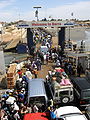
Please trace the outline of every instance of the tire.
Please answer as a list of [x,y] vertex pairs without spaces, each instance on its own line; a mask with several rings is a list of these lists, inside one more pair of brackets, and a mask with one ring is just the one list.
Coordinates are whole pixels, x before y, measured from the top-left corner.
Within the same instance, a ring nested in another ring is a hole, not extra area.
[[69,103],[70,99],[68,96],[65,96],[61,98],[61,103],[65,103],[63,104]]

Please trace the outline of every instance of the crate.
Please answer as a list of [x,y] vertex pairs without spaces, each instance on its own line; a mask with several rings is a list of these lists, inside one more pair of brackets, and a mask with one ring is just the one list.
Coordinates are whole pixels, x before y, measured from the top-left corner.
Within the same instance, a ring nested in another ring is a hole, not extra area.
[[8,76],[7,81],[13,81],[13,77],[9,77]]
[[16,83],[12,81],[7,81],[7,84],[10,84],[14,85]]
[[7,85],[8,90],[9,89],[13,89],[14,87],[14,85]]
[[15,78],[7,78],[7,84],[10,85],[15,85]]
[[14,73],[7,73],[7,77],[13,77]]
[[11,64],[9,68],[7,73],[14,73],[16,70],[16,66],[18,65],[14,64]]

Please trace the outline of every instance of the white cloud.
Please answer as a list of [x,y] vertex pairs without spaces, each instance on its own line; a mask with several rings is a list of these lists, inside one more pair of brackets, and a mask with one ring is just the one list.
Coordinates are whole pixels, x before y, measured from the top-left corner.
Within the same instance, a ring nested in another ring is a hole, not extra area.
[[[47,16],[50,16],[51,14],[52,18],[56,18],[67,19],[68,17],[68,19],[72,18],[81,19],[90,19],[90,1],[85,1],[87,2],[78,2],[74,4],[69,4],[61,6],[58,6],[54,8],[51,8],[47,9]],[[40,17],[40,18],[44,15],[44,11],[42,11]],[[71,17],[71,13],[73,12],[73,17]]]

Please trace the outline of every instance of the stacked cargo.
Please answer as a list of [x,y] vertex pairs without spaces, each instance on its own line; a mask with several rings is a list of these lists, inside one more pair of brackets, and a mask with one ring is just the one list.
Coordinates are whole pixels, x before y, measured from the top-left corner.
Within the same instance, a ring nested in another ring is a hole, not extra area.
[[7,75],[7,88],[11,89],[14,88],[16,80],[16,68],[17,64],[13,63],[15,64],[11,64],[8,70]]

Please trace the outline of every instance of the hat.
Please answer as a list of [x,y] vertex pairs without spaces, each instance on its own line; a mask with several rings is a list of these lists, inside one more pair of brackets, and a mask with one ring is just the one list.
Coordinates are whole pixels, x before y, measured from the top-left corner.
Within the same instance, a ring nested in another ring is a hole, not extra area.
[[23,87],[21,91],[24,91],[26,89],[24,88]]
[[13,95],[11,92],[9,94],[10,96]]
[[37,69],[37,66],[35,66],[35,69]]
[[50,107],[48,107],[48,110],[50,110]]
[[21,90],[21,93],[23,93],[23,90]]
[[22,80],[22,78],[17,79],[21,82]]
[[13,90],[8,90],[9,93],[13,93]]
[[26,70],[29,71],[28,67]]

